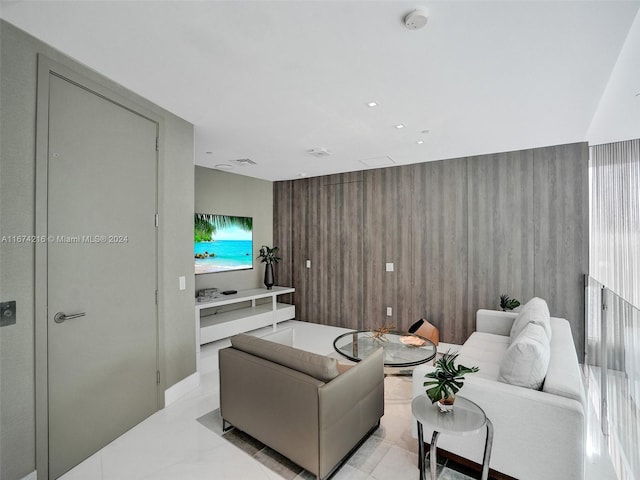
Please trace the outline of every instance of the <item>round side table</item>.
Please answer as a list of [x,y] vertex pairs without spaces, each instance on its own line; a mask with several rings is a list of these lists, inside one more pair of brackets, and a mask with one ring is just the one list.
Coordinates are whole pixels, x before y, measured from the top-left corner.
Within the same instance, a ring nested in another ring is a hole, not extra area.
[[426,460],[423,436],[423,423],[433,429],[433,434],[429,450],[431,480],[436,480],[436,460],[437,440],[441,433],[464,436],[477,433],[486,426],[486,433],[481,480],[488,480],[489,467],[493,436],[493,426],[483,410],[475,403],[461,396],[456,396],[453,411],[448,413],[442,413],[436,404],[432,404],[431,400],[424,394],[412,399],[412,414],[417,421],[419,449],[419,457],[418,466],[420,470],[420,480],[425,480],[425,466]]

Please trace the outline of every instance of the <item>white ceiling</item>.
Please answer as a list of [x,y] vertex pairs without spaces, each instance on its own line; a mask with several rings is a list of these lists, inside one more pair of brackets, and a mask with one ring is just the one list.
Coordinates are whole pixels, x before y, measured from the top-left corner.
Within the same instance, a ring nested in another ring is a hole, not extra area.
[[[195,125],[195,164],[210,167],[249,157],[257,166],[234,166],[232,172],[270,180],[287,179],[371,168],[360,161],[390,157],[397,165],[579,141],[583,142],[640,5],[638,1],[378,1],[233,1],[82,1],[62,2],[2,1],[2,18]],[[430,13],[427,27],[413,31],[404,28],[403,17],[419,6]],[[319,159],[306,153],[311,148],[325,148],[333,154]],[[380,103],[376,108],[367,107],[369,100]]]

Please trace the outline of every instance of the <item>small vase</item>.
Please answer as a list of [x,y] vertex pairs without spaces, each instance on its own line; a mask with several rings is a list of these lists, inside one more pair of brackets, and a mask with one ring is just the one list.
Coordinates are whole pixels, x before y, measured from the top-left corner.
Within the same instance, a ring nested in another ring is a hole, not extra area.
[[455,396],[450,396],[437,401],[437,404],[439,408],[442,413],[449,413],[453,411]]
[[271,290],[274,284],[273,264],[266,264],[265,266],[264,283],[267,289]]

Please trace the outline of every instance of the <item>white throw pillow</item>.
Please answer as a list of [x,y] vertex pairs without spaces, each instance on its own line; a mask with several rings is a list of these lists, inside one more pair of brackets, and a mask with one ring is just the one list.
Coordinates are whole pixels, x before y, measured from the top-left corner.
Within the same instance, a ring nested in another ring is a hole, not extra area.
[[547,304],[545,300],[535,297],[528,302],[527,302],[518,315],[514,320],[510,334],[510,340],[512,344],[529,323],[537,324],[543,327],[548,340],[551,339],[550,313]]
[[548,369],[550,355],[550,344],[543,327],[530,322],[507,350],[501,362],[498,380],[504,383],[540,390]]

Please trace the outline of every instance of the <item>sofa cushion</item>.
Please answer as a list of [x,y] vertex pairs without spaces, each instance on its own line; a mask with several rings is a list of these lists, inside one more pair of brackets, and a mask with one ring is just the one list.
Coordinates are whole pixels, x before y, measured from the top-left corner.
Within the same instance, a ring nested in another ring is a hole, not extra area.
[[328,382],[338,376],[337,359],[297,349],[290,346],[276,343],[249,335],[245,334],[239,334],[231,338],[232,347],[281,365],[304,373],[324,382]]
[[479,366],[479,371],[473,375],[495,381],[498,377],[501,362],[509,346],[509,337],[505,336],[482,332],[474,332],[459,350],[459,356],[456,363],[464,365],[468,367]]
[[510,334],[510,340],[512,344],[515,340],[529,323],[539,324],[543,328],[548,340],[551,339],[550,313],[547,304],[544,300],[537,297],[535,297],[528,302],[527,302],[513,322]]
[[500,366],[500,370],[498,380],[505,383],[535,389],[540,389],[544,381],[548,368],[550,356],[550,344],[543,327],[534,323],[529,323],[522,332],[508,348]]

